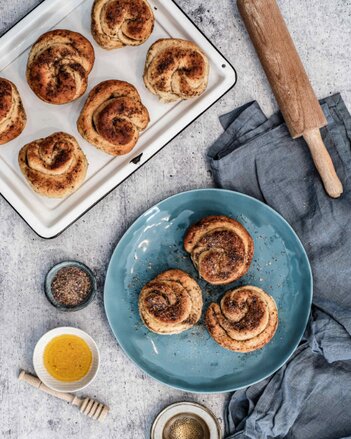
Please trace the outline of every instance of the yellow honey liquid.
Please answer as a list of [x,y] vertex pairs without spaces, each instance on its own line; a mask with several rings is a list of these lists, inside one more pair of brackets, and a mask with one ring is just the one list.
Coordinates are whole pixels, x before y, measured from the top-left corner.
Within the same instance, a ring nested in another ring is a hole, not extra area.
[[80,337],[73,335],[62,335],[52,339],[45,348],[44,353],[44,365],[49,374],[57,380],[65,382],[71,382],[80,380],[89,372],[92,362],[92,353],[86,342]]

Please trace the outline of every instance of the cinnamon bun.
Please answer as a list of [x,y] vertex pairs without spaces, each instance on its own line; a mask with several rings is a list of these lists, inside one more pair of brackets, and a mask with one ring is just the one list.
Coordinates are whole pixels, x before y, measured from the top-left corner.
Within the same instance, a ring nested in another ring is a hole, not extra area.
[[244,226],[234,219],[224,216],[209,216],[202,219],[197,223],[190,226],[184,238],[184,248],[190,254],[191,258],[201,277],[209,283],[215,285],[221,285],[230,283],[245,275],[249,268],[253,257],[254,249],[254,243],[252,238]]
[[107,153],[115,156],[125,154],[131,151],[136,144],[139,138],[139,133],[146,128],[149,122],[149,115],[147,109],[142,103],[139,94],[134,86],[126,82],[117,80],[107,80],[94,87],[90,92],[77,122],[77,128],[81,135],[91,144]]
[[151,8],[146,0],[95,0],[92,8],[91,19],[91,29],[93,37],[99,45],[106,49],[111,49],[120,48],[124,46],[135,46],[143,44],[151,35],[154,25],[154,16]]
[[20,135],[24,128],[26,123],[26,114],[18,91],[15,85],[10,81],[4,78],[0,78],[0,145],[8,142]]
[[198,284],[186,273],[178,269],[172,269],[162,273],[145,285],[141,291],[139,298],[139,310],[141,318],[146,326],[152,331],[159,334],[177,334],[190,328],[196,324],[200,318],[202,310],[203,303],[201,290]]
[[276,304],[273,298],[261,289],[253,286],[243,286],[227,292],[220,301],[220,305],[212,302],[207,311],[205,319],[207,328],[210,334],[215,341],[224,348],[238,352],[250,352],[261,348],[267,344],[273,337],[276,331],[278,324],[278,312]]
[[203,51],[194,43],[180,39],[160,39],[153,44],[148,51],[144,71],[144,82],[149,91],[159,97],[162,102],[170,102],[193,98],[201,95],[207,89],[209,70],[209,63],[207,58]]
[[57,132],[45,138],[36,140],[24,146],[19,153],[19,165],[23,174],[35,192],[48,197],[61,198],[66,196],[73,192],[81,185],[85,178],[88,165],[86,157],[73,136],[63,132]]
[[78,33],[68,30],[59,29],[50,31],[42,35],[34,44],[30,52],[27,65],[27,80],[29,85],[35,94],[43,101],[53,104],[64,104],[72,101],[83,95],[86,90],[88,82],[88,76],[93,66],[95,57],[93,48],[91,44],[85,37]]

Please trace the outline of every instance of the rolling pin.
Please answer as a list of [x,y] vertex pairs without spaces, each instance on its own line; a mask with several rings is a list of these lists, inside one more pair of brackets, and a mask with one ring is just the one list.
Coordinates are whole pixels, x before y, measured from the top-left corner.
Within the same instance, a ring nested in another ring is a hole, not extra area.
[[342,194],[343,188],[336,172],[330,156],[325,146],[320,133],[320,128],[327,125],[327,121],[310,83],[307,75],[277,4],[275,0],[237,0],[239,10],[262,65],[269,81],[292,138],[303,137],[307,144],[326,191],[331,197],[336,198]]
[[19,375],[18,379],[26,382],[32,386],[48,394],[52,395],[56,397],[80,408],[80,412],[93,419],[102,422],[106,417],[109,411],[109,408],[103,404],[88,397],[83,399],[79,398],[75,395],[70,393],[59,392],[52,389],[46,386],[39,378],[28,373],[22,370]]

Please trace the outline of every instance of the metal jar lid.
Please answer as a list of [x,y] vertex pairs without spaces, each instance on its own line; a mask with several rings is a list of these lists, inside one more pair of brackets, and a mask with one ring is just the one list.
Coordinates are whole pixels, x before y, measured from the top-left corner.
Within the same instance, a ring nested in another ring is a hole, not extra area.
[[189,402],[179,402],[171,405],[162,410],[155,419],[151,428],[151,439],[222,439],[221,430],[218,421],[212,412],[205,407],[197,403]]

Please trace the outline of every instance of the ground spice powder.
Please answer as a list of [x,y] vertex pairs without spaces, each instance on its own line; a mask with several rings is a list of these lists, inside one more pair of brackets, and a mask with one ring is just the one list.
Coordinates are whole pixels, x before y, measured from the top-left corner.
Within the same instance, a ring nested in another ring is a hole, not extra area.
[[55,300],[63,305],[71,307],[77,306],[85,301],[91,292],[92,284],[89,276],[85,271],[77,267],[64,267],[59,270],[52,281],[51,287],[52,295]]

